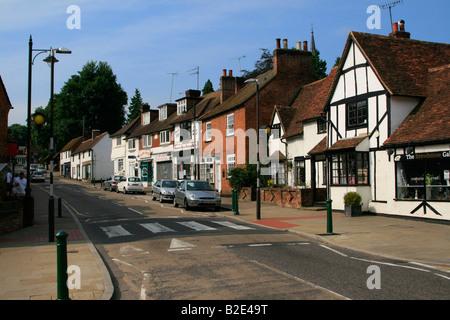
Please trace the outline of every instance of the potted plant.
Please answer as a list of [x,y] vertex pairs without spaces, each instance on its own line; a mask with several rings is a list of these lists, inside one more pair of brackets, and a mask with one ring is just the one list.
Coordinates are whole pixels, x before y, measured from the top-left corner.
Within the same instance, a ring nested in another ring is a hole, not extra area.
[[344,195],[345,213],[345,215],[351,217],[356,216],[360,216],[362,213],[362,205],[361,203],[362,199],[360,195],[356,192],[349,192]]

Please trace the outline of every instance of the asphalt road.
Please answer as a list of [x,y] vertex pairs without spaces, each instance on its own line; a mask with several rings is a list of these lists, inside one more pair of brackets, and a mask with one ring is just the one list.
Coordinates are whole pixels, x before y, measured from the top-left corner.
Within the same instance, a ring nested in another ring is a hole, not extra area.
[[437,275],[427,267],[330,247],[282,230],[276,230],[242,222],[208,211],[186,211],[182,208],[174,208],[171,204],[152,201],[150,195],[119,194],[60,181],[55,190],[55,194],[61,197],[73,208],[91,240],[99,251],[111,272],[115,289],[114,299],[129,300],[196,300],[200,299],[227,300],[251,300],[255,299],[274,300],[321,300],[354,299],[358,300],[421,299],[440,300],[450,296],[449,278]]

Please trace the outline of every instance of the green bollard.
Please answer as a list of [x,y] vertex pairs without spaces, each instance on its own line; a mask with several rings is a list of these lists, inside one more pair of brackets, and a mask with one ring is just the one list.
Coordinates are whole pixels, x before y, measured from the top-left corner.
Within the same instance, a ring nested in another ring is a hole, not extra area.
[[238,190],[234,190],[234,215],[239,215],[238,206]]
[[68,235],[65,231],[60,231],[56,234],[57,244],[57,300],[70,300],[68,291],[67,280],[67,243],[66,243]]
[[235,212],[235,205],[236,207],[235,201],[236,203],[235,198],[235,189],[232,189],[232,211]]
[[331,199],[327,199],[326,201],[327,209],[327,233],[329,234],[333,234],[332,217],[332,207],[331,205],[332,201]]
[[62,216],[61,212],[62,214],[61,202],[61,198],[58,198],[58,217],[61,217]]

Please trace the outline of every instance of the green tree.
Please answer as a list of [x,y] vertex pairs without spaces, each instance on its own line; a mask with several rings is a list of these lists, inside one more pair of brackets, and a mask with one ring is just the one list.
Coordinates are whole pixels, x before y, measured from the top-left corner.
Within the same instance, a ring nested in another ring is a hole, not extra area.
[[267,49],[262,49],[261,47],[262,53],[260,59],[255,62],[255,69],[251,71],[246,70],[242,70],[244,78],[249,79],[257,77],[257,76],[273,69],[273,54]]
[[100,62],[88,61],[76,75],[72,75],[70,79],[66,81],[59,94],[56,94],[54,98],[54,133],[55,141],[60,148],[72,139],[81,135],[93,129],[98,129],[102,132],[113,133],[118,130],[123,126],[125,118],[125,107],[127,103],[127,94],[122,88],[113,72],[111,67],[105,62]]
[[205,84],[202,90],[202,94],[205,95],[209,93],[214,92],[213,85],[209,78]]
[[131,102],[129,106],[127,118],[126,123],[130,122],[140,115],[141,111],[141,108],[143,104],[143,100],[140,91],[137,89],[135,89],[135,93],[133,97],[131,98]]
[[8,127],[8,132],[20,146],[25,146],[27,143],[27,126],[18,124],[12,124],[12,125]]
[[327,65],[326,61],[320,59],[320,53],[318,49],[315,49],[315,53],[313,55],[312,60],[313,60],[312,64],[313,72],[315,76],[317,79],[321,79],[327,76],[326,72],[327,66]]

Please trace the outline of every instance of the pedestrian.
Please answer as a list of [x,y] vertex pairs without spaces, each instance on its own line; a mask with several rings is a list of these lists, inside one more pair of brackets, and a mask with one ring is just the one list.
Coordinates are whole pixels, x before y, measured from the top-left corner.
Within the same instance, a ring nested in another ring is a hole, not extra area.
[[12,191],[13,195],[25,195],[25,190],[27,182],[27,180],[25,177],[23,172],[20,172],[19,176],[14,178],[13,183],[13,187]]
[[12,176],[11,172],[8,171],[6,175],[6,196],[9,197],[11,196],[12,188]]

